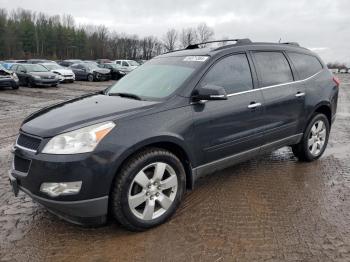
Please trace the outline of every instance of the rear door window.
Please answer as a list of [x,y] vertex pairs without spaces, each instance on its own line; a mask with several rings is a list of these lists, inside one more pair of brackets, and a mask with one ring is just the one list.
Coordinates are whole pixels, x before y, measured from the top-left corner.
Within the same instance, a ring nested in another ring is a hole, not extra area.
[[291,82],[293,81],[293,77],[291,69],[289,64],[286,58],[282,52],[253,52],[259,73],[260,87],[264,87],[281,84]]
[[318,59],[316,57],[309,55],[298,53],[292,52],[288,52],[287,54],[295,67],[301,79],[305,79],[317,73],[323,69],[322,65]]
[[252,77],[250,67],[247,58],[245,54],[237,54],[228,56],[222,59],[214,65],[204,77],[201,82],[200,86],[202,87],[208,84],[224,87],[227,94],[231,94],[235,93],[249,90],[253,89]]

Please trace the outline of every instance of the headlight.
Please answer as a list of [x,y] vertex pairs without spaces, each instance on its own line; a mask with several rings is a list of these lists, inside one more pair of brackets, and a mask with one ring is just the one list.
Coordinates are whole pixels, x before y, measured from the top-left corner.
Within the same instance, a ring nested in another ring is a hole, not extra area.
[[69,132],[55,136],[47,143],[42,152],[48,154],[74,154],[92,152],[98,144],[116,125],[112,122],[103,122],[105,123],[100,123]]
[[32,76],[36,79],[41,79],[41,77],[36,75],[34,75]]
[[13,73],[12,76],[13,80],[18,81],[19,81],[18,77],[16,73]]

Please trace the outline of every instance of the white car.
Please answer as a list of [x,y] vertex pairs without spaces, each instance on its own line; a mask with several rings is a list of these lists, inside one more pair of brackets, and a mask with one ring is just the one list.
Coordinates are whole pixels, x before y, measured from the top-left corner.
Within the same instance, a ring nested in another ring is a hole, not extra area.
[[75,74],[74,73],[71,69],[67,68],[61,66],[56,63],[42,63],[41,65],[48,69],[50,71],[58,75],[59,81],[60,82],[74,82],[75,78]]
[[120,66],[120,69],[118,70],[125,72],[126,74],[130,72],[139,66],[140,66],[140,64],[133,60],[115,60],[114,63]]

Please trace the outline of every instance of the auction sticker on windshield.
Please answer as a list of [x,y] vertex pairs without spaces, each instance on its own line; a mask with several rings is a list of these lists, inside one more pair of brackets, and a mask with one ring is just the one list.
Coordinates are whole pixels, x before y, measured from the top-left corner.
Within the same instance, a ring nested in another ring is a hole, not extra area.
[[183,61],[196,62],[203,62],[207,60],[209,58],[206,56],[189,56],[185,57]]

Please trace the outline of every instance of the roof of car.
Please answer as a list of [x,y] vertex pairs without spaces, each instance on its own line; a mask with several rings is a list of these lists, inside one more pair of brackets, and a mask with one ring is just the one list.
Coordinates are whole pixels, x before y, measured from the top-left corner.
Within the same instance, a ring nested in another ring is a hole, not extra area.
[[[159,56],[158,57],[184,56],[211,56],[220,52],[228,50],[233,50],[238,48],[247,47],[267,47],[279,49],[301,50],[305,52],[312,52],[307,49],[302,47],[297,43],[293,42],[283,43],[261,42],[253,42],[248,39],[235,39],[233,40],[223,40],[211,41],[203,43],[193,44],[184,49],[172,51]],[[213,43],[227,42],[228,41],[236,41],[236,43],[213,47],[209,47],[206,45]],[[205,46],[202,49],[201,46]]]

